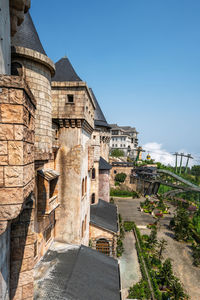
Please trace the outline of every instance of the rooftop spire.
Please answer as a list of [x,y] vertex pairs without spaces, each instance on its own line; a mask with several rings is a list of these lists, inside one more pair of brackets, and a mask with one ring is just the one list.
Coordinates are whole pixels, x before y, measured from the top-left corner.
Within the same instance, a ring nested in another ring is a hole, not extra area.
[[109,127],[107,128],[111,127],[109,126],[104,115],[96,98],[94,94],[92,89],[90,87],[90,91],[92,95],[96,108],[95,110],[94,121],[96,126]]
[[25,15],[24,21],[19,27],[17,32],[12,39],[12,45],[14,46],[18,46],[34,50],[41,53],[42,54],[46,55],[46,53],[41,43],[37,32],[29,12],[28,11]]
[[67,57],[67,56],[62,57],[59,61],[55,63],[56,71],[55,75],[52,79],[52,81],[64,82],[65,81],[82,81],[75,71],[68,58]]

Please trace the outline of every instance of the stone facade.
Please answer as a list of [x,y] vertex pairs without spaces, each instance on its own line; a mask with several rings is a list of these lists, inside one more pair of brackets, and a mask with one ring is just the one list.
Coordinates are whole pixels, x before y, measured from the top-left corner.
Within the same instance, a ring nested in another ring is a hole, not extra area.
[[110,202],[110,170],[99,170],[99,198],[105,201]]
[[[89,90],[87,86],[84,82],[60,82],[52,81],[53,118],[54,122],[59,124],[58,134],[59,148],[57,155],[56,162],[57,169],[60,174],[59,189],[59,197],[60,207],[59,211],[58,232],[57,236],[58,240],[70,243],[83,244],[87,245],[89,240],[90,198],[90,192],[91,170],[93,166],[94,155],[91,143],[91,136],[94,126],[94,112],[95,106]],[[73,96],[73,102],[68,102],[69,96]]]
[[111,188],[115,188],[115,176],[120,173],[124,173],[127,175],[124,183],[122,184],[129,189],[136,191],[137,187],[137,183],[135,177],[131,175],[135,174],[134,173],[133,164],[131,163],[122,162],[118,163],[116,161],[114,158],[110,157],[110,163],[112,164],[112,168],[110,172],[110,184]]
[[[5,235],[8,241],[6,246],[7,256],[3,253],[3,259],[1,255],[2,267],[2,274],[4,277],[4,286],[1,285],[4,295],[4,299],[28,299],[23,291],[27,284],[33,284],[33,265],[29,262],[33,260],[34,256],[32,251],[35,237],[33,227],[33,217],[32,213],[33,205],[32,195],[34,187],[34,148],[35,114],[36,102],[27,84],[22,77],[8,76],[0,76],[0,118],[1,122],[0,127],[0,149],[1,147],[0,162],[1,199],[0,208],[0,220],[1,242]],[[27,259],[30,259],[28,264]],[[5,273],[6,268],[8,273]],[[9,275],[8,270],[11,270]]]

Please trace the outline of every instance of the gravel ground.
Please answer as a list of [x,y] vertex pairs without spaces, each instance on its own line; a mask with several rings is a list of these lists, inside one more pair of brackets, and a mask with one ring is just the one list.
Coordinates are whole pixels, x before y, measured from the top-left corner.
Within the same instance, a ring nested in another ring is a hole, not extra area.
[[135,247],[135,238],[133,232],[125,232],[125,237],[123,242],[124,246],[124,252],[121,258],[120,259],[120,270],[122,286],[122,299],[126,299],[128,295],[128,291],[131,286],[136,283],[141,279],[140,267],[138,261],[137,253]]
[[[173,239],[173,234],[167,227],[171,218],[173,215],[174,208],[170,207],[171,214],[161,220],[161,228],[158,233],[158,239],[164,238],[168,244],[164,253],[164,258],[171,258],[174,272],[176,276],[180,279],[186,291],[189,295],[191,300],[200,300],[200,268],[194,267],[192,264],[192,260],[190,247],[186,243],[178,242]],[[144,200],[144,198],[136,199],[128,199],[116,198],[115,202],[118,206],[119,213],[122,215],[123,220],[131,221],[135,222],[138,227],[142,226],[143,227],[148,224],[154,222],[155,218],[154,220],[152,216],[139,211],[140,202]],[[141,234],[147,234],[151,231],[147,229],[140,229]]]

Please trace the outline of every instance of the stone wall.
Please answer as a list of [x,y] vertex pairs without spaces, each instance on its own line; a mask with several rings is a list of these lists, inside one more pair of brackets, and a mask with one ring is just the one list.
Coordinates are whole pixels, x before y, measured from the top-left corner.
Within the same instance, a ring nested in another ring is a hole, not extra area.
[[111,187],[115,187],[115,176],[120,173],[125,173],[127,176],[125,180],[124,185],[128,188],[132,189],[132,190],[136,191],[136,187],[137,183],[136,182],[133,178],[131,180],[132,169],[133,171],[133,166],[113,166],[111,170],[110,171],[110,185]]
[[[33,288],[31,293],[30,284],[33,287],[33,259],[33,247],[34,241],[33,216],[32,211],[34,203],[32,196],[34,185],[34,142],[35,120],[35,112],[36,102],[31,92],[23,78],[19,76],[0,76],[0,174],[0,191],[1,195],[0,214],[0,230],[1,238],[11,222],[10,241],[10,251],[6,247],[7,255],[10,253],[10,299],[20,300],[33,298]],[[6,253],[2,251],[0,256],[0,260],[5,260],[1,257]],[[0,276],[5,276],[3,268]]]
[[[82,128],[61,128],[59,134],[59,141],[60,147],[56,159],[56,168],[60,174],[59,183],[59,204],[60,202],[57,236],[58,240],[70,243],[82,243],[87,244],[89,239],[89,207],[90,173],[88,169],[88,148],[90,144],[90,137],[83,133]],[[84,181],[84,192],[82,195],[82,184],[84,178]],[[84,221],[84,231],[82,235],[82,225]],[[86,180],[87,184],[85,184]]]
[[35,99],[24,81],[21,77],[7,76],[0,76],[0,128],[0,187],[1,191],[0,220],[2,228],[7,226],[2,224],[16,217],[21,211],[24,200],[30,193],[33,189],[34,183],[34,141],[35,119]]
[[99,199],[101,199],[105,201],[110,202],[110,185],[109,181],[110,181],[109,177],[110,170],[99,170]]

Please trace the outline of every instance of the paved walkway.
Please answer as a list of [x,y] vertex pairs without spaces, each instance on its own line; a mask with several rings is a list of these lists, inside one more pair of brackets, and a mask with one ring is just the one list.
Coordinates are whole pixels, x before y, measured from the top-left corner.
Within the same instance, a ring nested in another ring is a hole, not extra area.
[[120,259],[120,268],[122,287],[122,299],[126,299],[128,295],[128,291],[131,286],[139,281],[141,277],[140,269],[138,261],[137,253],[135,247],[135,238],[133,232],[125,232],[125,237],[123,242],[125,251]]
[[[200,300],[200,268],[195,267],[192,265],[192,261],[191,250],[186,243],[182,242],[178,242],[173,239],[173,234],[167,227],[173,215],[174,209],[173,207],[170,208],[171,214],[161,220],[161,228],[158,232],[158,239],[164,238],[168,244],[164,253],[164,258],[170,257],[172,260],[173,269],[175,274],[181,281],[186,291],[189,295],[191,300]],[[140,202],[145,200],[144,198],[136,199],[122,199],[119,198],[114,200],[118,207],[119,212],[122,216],[122,220],[134,221],[138,227],[142,228],[146,225],[155,221],[152,216],[144,213],[139,210]],[[140,229],[141,234],[147,234],[151,231],[148,229]]]

